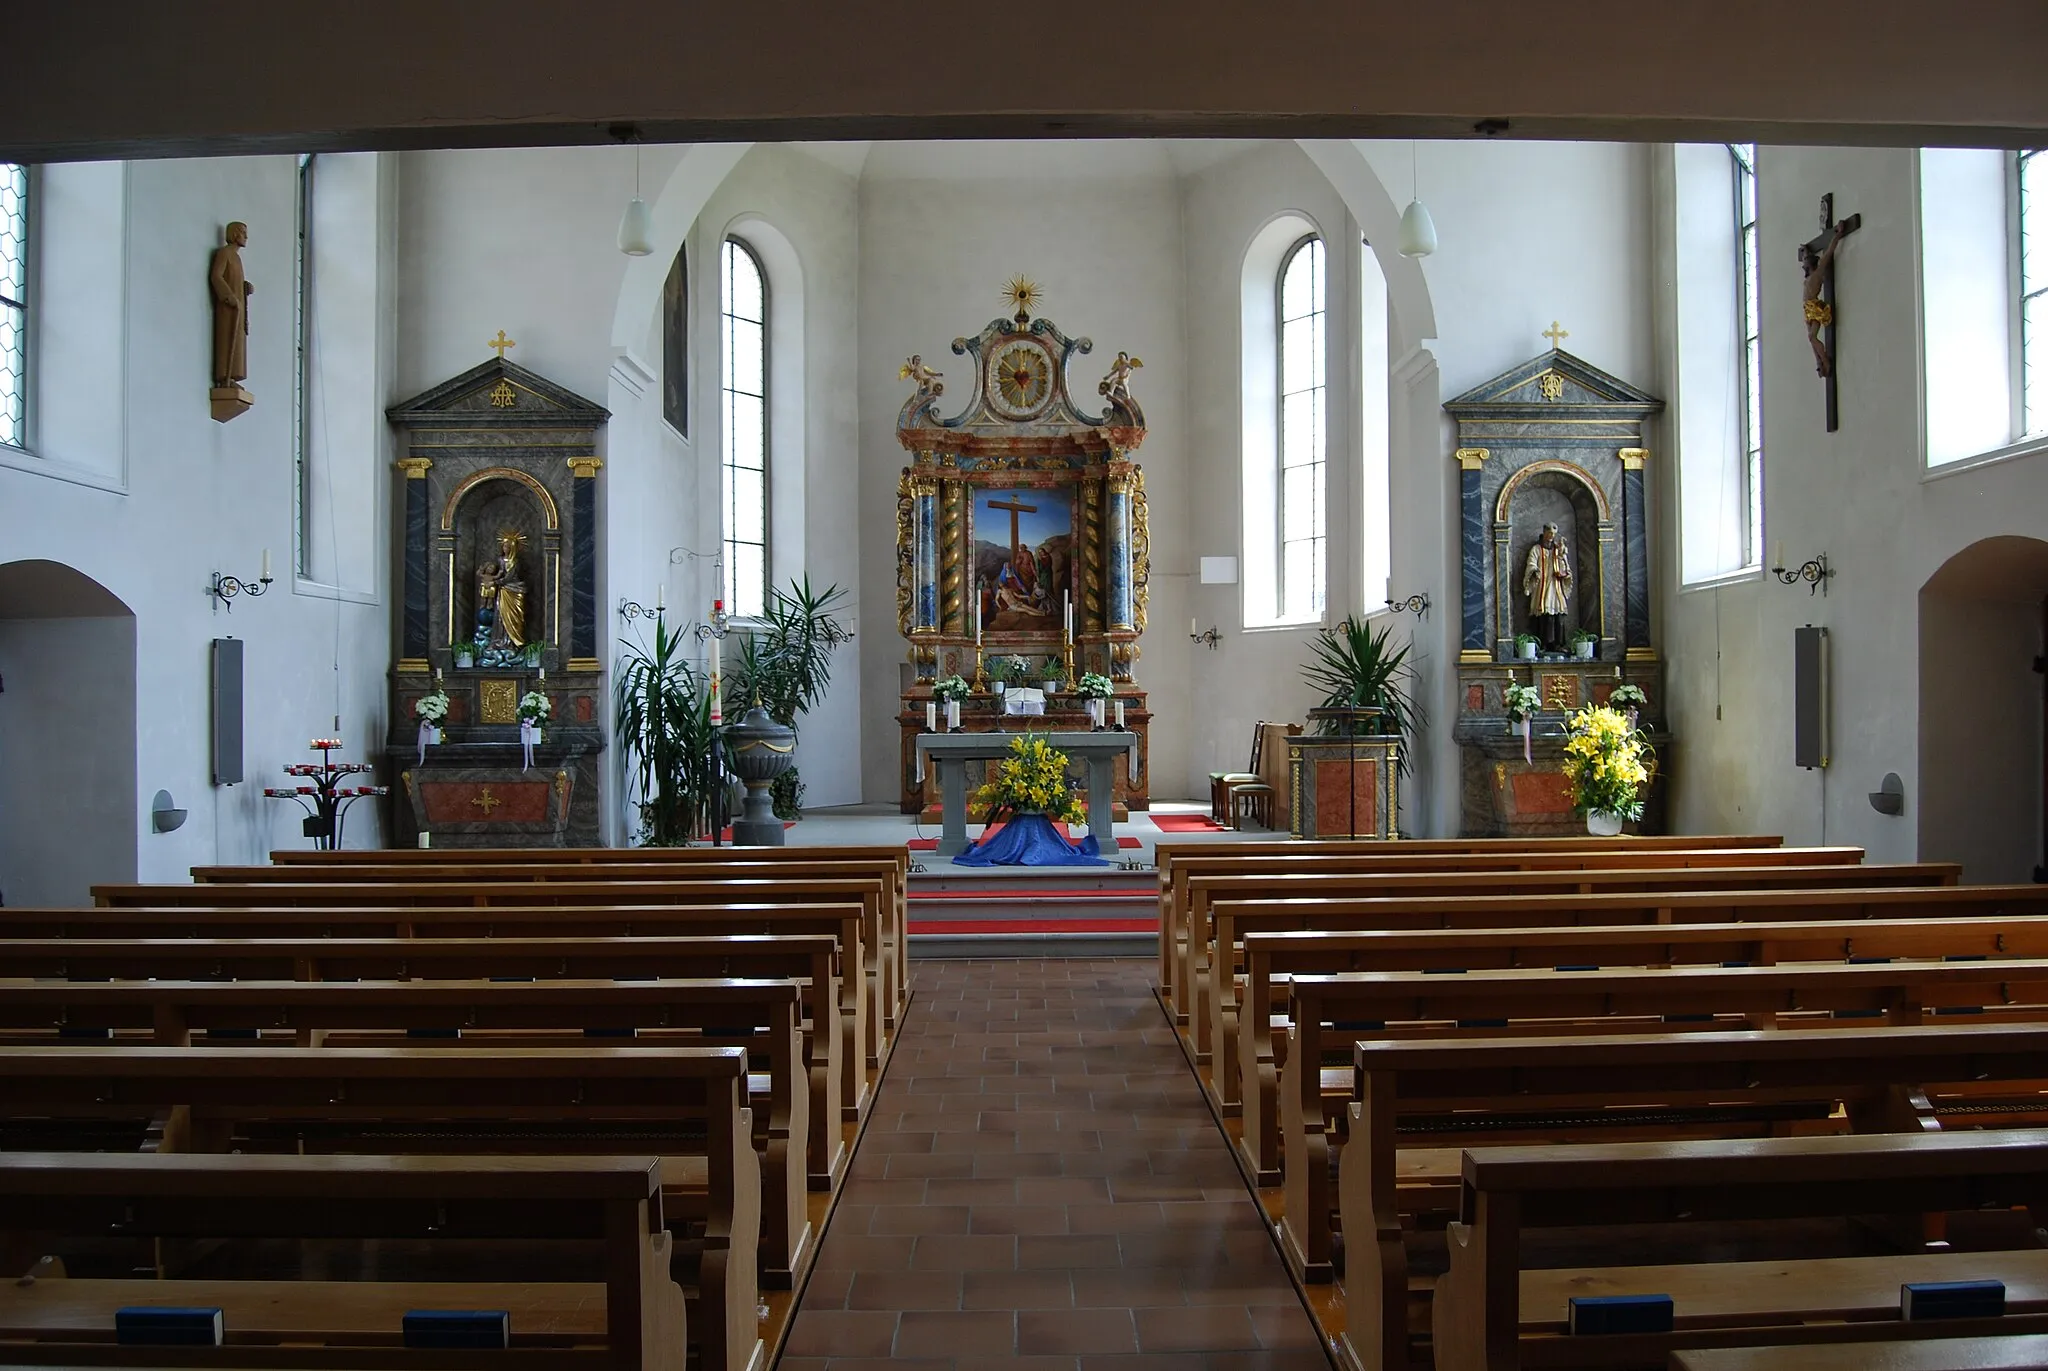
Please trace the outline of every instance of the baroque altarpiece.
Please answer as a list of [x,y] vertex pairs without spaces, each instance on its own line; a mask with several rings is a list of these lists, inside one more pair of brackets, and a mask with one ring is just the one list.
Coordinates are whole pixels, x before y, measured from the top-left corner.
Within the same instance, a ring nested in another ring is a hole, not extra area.
[[[945,375],[913,356],[901,372],[915,387],[898,415],[897,437],[911,457],[898,486],[897,609],[912,668],[899,713],[902,811],[937,816],[936,776],[919,774],[914,747],[936,679],[957,674],[977,684],[961,711],[964,730],[1089,728],[1085,702],[1073,691],[1082,673],[1109,676],[1126,727],[1138,735],[1139,753],[1136,777],[1117,767],[1116,817],[1149,807],[1149,712],[1133,676],[1147,617],[1149,534],[1143,471],[1131,457],[1147,435],[1143,410],[1130,393],[1131,372],[1143,363],[1120,352],[1086,404],[1072,393],[1070,370],[1094,345],[1029,312],[1034,290],[1011,294],[1017,312],[951,344],[953,355],[965,357],[965,406],[951,418],[940,415]],[[1039,718],[1007,717],[987,684],[985,663],[1011,656],[1026,658],[1028,681],[1058,680]],[[1071,604],[1071,665],[1066,624]]]
[[[409,847],[423,830],[437,847],[599,845],[598,766],[604,698],[596,613],[598,434],[610,417],[606,409],[504,359],[501,355],[387,411],[403,446],[397,465],[401,526],[396,664],[391,673],[391,722],[386,755],[401,784],[393,789],[392,842]],[[451,703],[441,742],[422,747],[414,706],[439,686]],[[552,707],[529,764],[520,738],[519,701],[538,690]]]
[[[1460,494],[1461,638],[1458,711],[1453,735],[1461,749],[1462,831],[1471,837],[1582,833],[1561,768],[1567,714],[1587,704],[1603,704],[1625,682],[1645,693],[1639,721],[1658,752],[1660,776],[1670,766],[1670,739],[1664,728],[1662,663],[1654,645],[1644,423],[1663,409],[1661,401],[1555,347],[1448,402],[1444,408],[1457,421]],[[1508,716],[1505,692],[1510,683],[1535,688],[1543,701],[1526,738]],[[1662,827],[1664,785],[1652,782],[1640,828],[1648,833]],[[1546,602],[1531,557],[1540,571],[1565,566],[1570,574]],[[1554,640],[1534,660],[1524,659],[1516,640],[1547,633]],[[1569,648],[1570,638],[1592,638],[1591,657],[1579,658]]]

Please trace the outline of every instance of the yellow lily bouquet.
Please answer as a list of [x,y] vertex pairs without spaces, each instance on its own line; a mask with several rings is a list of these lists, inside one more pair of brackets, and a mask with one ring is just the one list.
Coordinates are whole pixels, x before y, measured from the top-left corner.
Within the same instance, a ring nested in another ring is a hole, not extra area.
[[1643,811],[1642,793],[1655,773],[1654,751],[1626,713],[1614,708],[1589,705],[1570,716],[1561,770],[1569,783],[1575,808],[1581,812],[1606,812],[1631,820],[1640,819]]
[[1001,813],[1013,814],[1039,812],[1058,822],[1085,823],[1086,810],[1068,773],[1069,758],[1038,736],[1020,736],[1011,743],[1008,756],[991,765],[984,783],[973,796],[976,805],[984,807],[991,822]]

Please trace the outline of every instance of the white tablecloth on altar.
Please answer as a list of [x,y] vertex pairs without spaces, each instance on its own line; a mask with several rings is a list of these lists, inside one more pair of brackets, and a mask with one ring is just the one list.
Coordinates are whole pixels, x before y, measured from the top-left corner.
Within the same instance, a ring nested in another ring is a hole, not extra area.
[[1003,714],[1017,716],[1043,716],[1045,712],[1045,701],[1044,692],[1038,688],[1014,687],[1007,690],[1003,697]]

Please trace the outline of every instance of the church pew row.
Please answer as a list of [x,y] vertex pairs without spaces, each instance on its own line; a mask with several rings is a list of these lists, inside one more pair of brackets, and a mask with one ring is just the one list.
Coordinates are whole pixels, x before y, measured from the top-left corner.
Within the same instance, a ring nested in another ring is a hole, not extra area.
[[344,871],[353,867],[407,866],[428,869],[444,863],[518,865],[578,865],[603,870],[611,867],[645,865],[676,871],[715,871],[739,874],[771,874],[778,870],[804,871],[821,863],[859,864],[860,872],[883,878],[895,910],[884,938],[893,953],[896,1001],[885,1006],[883,1027],[893,1031],[909,1001],[906,929],[910,854],[906,848],[870,845],[831,845],[782,848],[619,848],[499,849],[495,848],[348,850],[330,852],[298,850],[272,852],[272,865],[310,870]]
[[[1966,1279],[2003,1280],[2007,1303],[2004,1317],[1942,1319],[1941,1336],[2048,1333],[2048,1253],[2037,1249],[1980,1252],[1918,1251],[1834,1258],[1524,1269],[1531,1242],[1561,1228],[1596,1232],[1619,1255],[1650,1226],[1893,1217],[1918,1230],[1919,1215],[2019,1207],[2048,1213],[2048,1133],[2014,1132],[1488,1148],[1464,1153],[1459,1220],[1448,1229],[1449,1269],[1436,1286],[1431,1316],[1437,1371],[1507,1371],[1543,1366],[1659,1368],[1676,1349],[1891,1341],[1932,1330],[1900,1321],[1901,1284]],[[1664,1293],[1673,1300],[1673,1331],[1574,1336],[1566,1331],[1567,1297]]]
[[1208,1064],[1214,1045],[1213,965],[1221,958],[1215,943],[1213,907],[1221,901],[1489,895],[1688,889],[1715,890],[1818,888],[1871,885],[1945,885],[1958,883],[1961,869],[1952,863],[1920,863],[1869,867],[1858,864],[1701,865],[1688,854],[1648,854],[1675,858],[1668,865],[1641,861],[1617,868],[1565,868],[1463,871],[1274,873],[1261,877],[1193,877],[1190,882],[1190,940],[1184,972],[1192,982],[1195,1006],[1188,1029],[1198,1064]]
[[1671,1353],[1670,1371],[2048,1371],[2048,1335],[1972,1337],[1929,1335],[1910,1341],[1829,1346],[1778,1346],[1716,1349],[1683,1349]]
[[[839,948],[840,1110],[843,1121],[856,1123],[865,1109],[880,1069],[862,1069],[872,987],[865,960],[865,913],[857,905],[665,905],[576,907],[545,902],[531,907],[355,904],[345,891],[336,905],[273,905],[254,898],[274,888],[208,887],[162,887],[167,890],[232,892],[217,906],[178,904],[160,908],[0,909],[0,937],[113,938],[307,938],[358,937],[486,940],[500,937],[605,938],[766,935],[830,935]],[[246,890],[249,902],[235,898]]]
[[1874,1018],[1893,1025],[1917,1025],[1944,1011],[1982,1013],[1987,1021],[2048,1020],[2048,958],[2012,960],[1867,964],[1805,963],[1749,967],[1603,967],[1583,971],[1497,970],[1444,975],[1425,971],[1296,976],[1291,983],[1289,1042],[1277,1089],[1282,1134],[1284,1194],[1279,1229],[1282,1256],[1305,1284],[1332,1280],[1330,1162],[1337,1140],[1326,1124],[1323,1065],[1327,1044],[1388,1039],[1457,1036],[1578,1036],[1653,1031],[1810,1026]]
[[736,1047],[647,1049],[591,1048],[548,1049],[390,1048],[0,1048],[0,1109],[11,1126],[31,1135],[27,1151],[68,1150],[67,1130],[85,1123],[80,1150],[93,1150],[110,1124],[141,1128],[163,1119],[158,1153],[525,1156],[608,1155],[632,1148],[658,1153],[663,1213],[680,1249],[697,1247],[690,1325],[708,1369],[744,1371],[764,1355],[758,1324],[759,1177],[746,1106],[744,1050]]
[[[593,873],[580,878],[441,881],[433,878],[387,881],[310,875],[296,881],[161,885],[95,885],[91,890],[96,904],[109,908],[228,905],[359,907],[366,905],[458,904],[482,907],[559,905],[598,908],[680,905],[754,907],[765,905],[857,903],[862,907],[862,960],[869,986],[862,992],[873,1013],[864,1015],[864,1061],[878,1071],[885,1036],[880,1006],[897,1002],[896,968],[886,931],[895,920],[895,907],[882,877],[817,877],[779,872],[729,877],[695,871],[683,878],[662,871],[644,879]],[[592,872],[610,873],[614,869],[591,867]]]
[[[1582,895],[1485,895],[1454,899],[1405,899],[1226,901],[1214,906],[1219,948],[1234,948],[1228,964],[1219,953],[1212,975],[1217,1057],[1208,1085],[1224,1114],[1241,1111],[1249,1064],[1272,1055],[1265,1044],[1244,1037],[1247,1002],[1284,1010],[1275,976],[1296,971],[1465,969],[1616,962],[1574,929],[1594,926],[1985,919],[2048,915],[2048,889],[2037,887],[1888,886],[1893,867],[1850,868],[1838,889],[1641,890]],[[1763,950],[1749,958],[1732,951],[1712,960],[1810,960],[1861,955],[1855,950],[1830,954],[1809,943],[1812,954]],[[1947,943],[1927,955],[2019,954],[1982,940]],[[1444,930],[1527,930],[1528,939],[1443,937]],[[1256,936],[1271,955],[1254,966],[1246,941]],[[1349,960],[1352,950],[1373,949],[1368,960]],[[1331,952],[1335,962],[1313,961],[1317,948]],[[1570,950],[1544,960],[1547,946]],[[1684,959],[1709,960],[1705,952]],[[1652,955],[1651,964],[1672,960]]]
[[1714,850],[1781,847],[1782,837],[1750,835],[1709,835],[1614,838],[1574,835],[1561,837],[1356,840],[1218,842],[1164,841],[1155,845],[1155,864],[1159,875],[1160,953],[1159,983],[1163,999],[1174,1005],[1177,1022],[1186,1023],[1190,1005],[1188,988],[1177,975],[1185,947],[1186,881],[1196,862],[1222,862],[1206,868],[1220,874],[1253,874],[1265,870],[1286,870],[1305,858],[1411,854],[1456,858],[1490,852],[1596,851],[1625,846],[1656,849],[1692,848]]
[[858,903],[861,907],[861,959],[864,970],[863,1057],[868,1066],[879,1070],[884,1037],[879,1007],[894,995],[894,977],[885,948],[884,929],[892,917],[882,882],[874,878],[692,876],[688,878],[626,879],[366,882],[314,880],[282,883],[94,886],[95,904],[108,908],[240,906],[341,908],[371,906],[463,905],[484,908],[500,906],[565,906],[602,909],[685,906],[757,909],[765,906]]
[[[310,981],[571,979],[578,980],[789,980],[796,985],[803,1007],[802,1061],[807,1127],[805,1162],[810,1189],[830,1192],[844,1176],[849,1152],[840,1113],[843,1038],[836,972],[838,941],[833,935],[737,935],[728,937],[425,939],[385,938],[292,938],[0,939],[0,968],[20,978]],[[780,1111],[764,1098],[756,1123],[763,1128]]]
[[[147,1032],[156,1047],[190,1047],[196,1031],[212,1042],[267,1029],[288,1031],[300,1047],[323,1050],[332,1043],[522,1048],[541,1045],[584,1045],[586,1032],[655,1034],[620,1051],[703,1047],[706,1032],[745,1033],[767,1060],[767,1110],[751,1174],[758,1178],[760,1268],[773,1288],[790,1288],[812,1253],[804,1153],[809,1098],[796,1084],[800,1056],[794,987],[788,982],[695,981],[618,982],[221,982],[121,981],[86,983],[29,982],[0,980],[0,1032],[9,1044],[60,1044],[84,1057],[101,1050],[86,1035]],[[745,1075],[741,1076],[742,1104],[752,1097]]]
[[1493,1040],[1368,1041],[1356,1044],[1339,1186],[1345,1244],[1344,1323],[1338,1359],[1359,1371],[1382,1371],[1425,1360],[1429,1291],[1414,1278],[1409,1234],[1458,1208],[1460,1148],[1539,1142],[1656,1141],[1839,1132],[1918,1132],[1960,1119],[2019,1120],[2003,1106],[2048,1088],[2048,1025],[1955,1023],[1913,1030],[1856,1028]]
[[[12,1250],[58,1254],[121,1234],[146,1250],[153,1238],[394,1240],[451,1249],[484,1244],[555,1256],[556,1269],[573,1277],[466,1282],[97,1278],[50,1273],[0,1284],[0,1342],[11,1344],[10,1359],[116,1366],[320,1368],[376,1366],[411,1371],[493,1367],[603,1371],[685,1371],[686,1321],[683,1293],[670,1276],[672,1239],[665,1229],[657,1159],[651,1157],[575,1158],[141,1156],[21,1153],[0,1155],[0,1238],[31,1241]],[[143,1304],[221,1308],[227,1341],[221,1349],[116,1345],[113,1334],[116,1309]],[[407,1348],[400,1339],[403,1315],[413,1309],[505,1310],[510,1313],[511,1347],[491,1353]],[[580,1255],[596,1245],[596,1263]]]

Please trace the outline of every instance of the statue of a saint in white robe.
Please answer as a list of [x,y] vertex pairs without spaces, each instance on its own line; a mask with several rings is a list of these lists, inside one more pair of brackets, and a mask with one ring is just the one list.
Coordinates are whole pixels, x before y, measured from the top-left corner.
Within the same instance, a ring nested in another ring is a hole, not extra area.
[[1537,637],[1545,651],[1564,652],[1568,631],[1566,621],[1569,605],[1569,592],[1573,577],[1568,551],[1555,524],[1546,524],[1537,543],[1531,547],[1525,566],[1522,587],[1529,600],[1529,631]]

